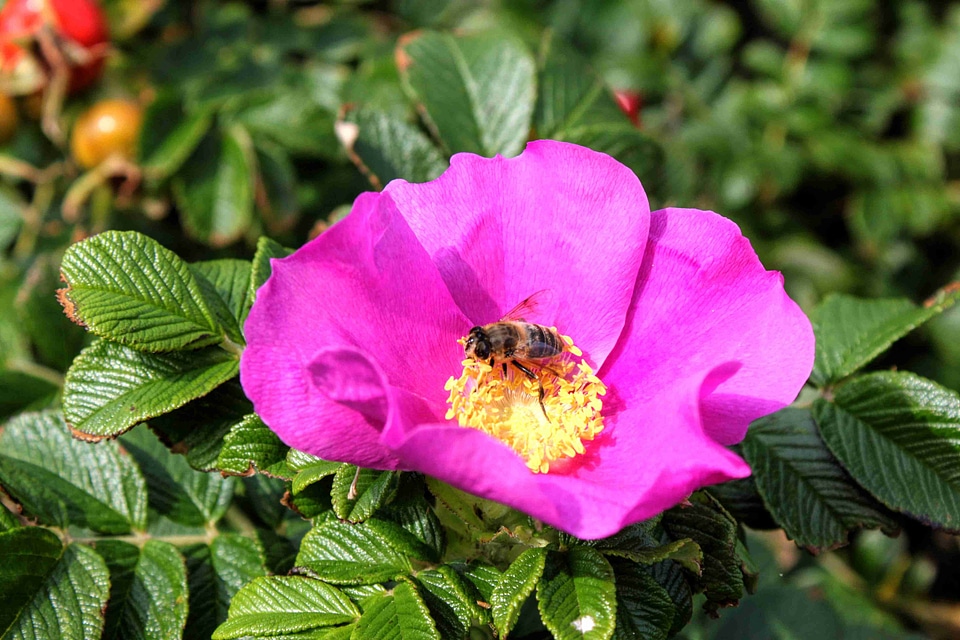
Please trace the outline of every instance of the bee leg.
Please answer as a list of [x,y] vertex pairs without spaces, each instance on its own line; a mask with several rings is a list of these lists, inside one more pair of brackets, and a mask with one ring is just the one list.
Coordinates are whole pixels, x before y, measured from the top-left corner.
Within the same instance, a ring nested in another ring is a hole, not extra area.
[[543,401],[545,393],[542,382],[539,377],[532,371],[529,368],[515,360],[511,360],[513,365],[527,376],[530,380],[537,380],[539,387],[538,400],[544,415],[549,420],[550,419],[546,411],[545,406]]
[[502,366],[503,376],[506,377],[507,373],[507,363],[503,361]]

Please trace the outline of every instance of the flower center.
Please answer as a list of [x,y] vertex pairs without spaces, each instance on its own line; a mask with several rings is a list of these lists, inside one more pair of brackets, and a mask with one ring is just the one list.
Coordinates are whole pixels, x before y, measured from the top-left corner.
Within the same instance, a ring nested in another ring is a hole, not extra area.
[[[532,379],[507,361],[506,372],[501,361],[494,365],[471,358],[462,361],[463,371],[459,378],[450,377],[444,388],[449,391],[447,419],[456,418],[461,426],[478,429],[502,441],[522,457],[533,472],[547,473],[553,463],[566,460],[584,452],[584,442],[593,440],[603,429],[602,400],[607,388],[587,363],[582,360],[582,354],[569,337],[561,336],[565,346],[561,354],[542,363],[525,363],[537,379]],[[541,384],[543,390],[542,403],[540,397]]]

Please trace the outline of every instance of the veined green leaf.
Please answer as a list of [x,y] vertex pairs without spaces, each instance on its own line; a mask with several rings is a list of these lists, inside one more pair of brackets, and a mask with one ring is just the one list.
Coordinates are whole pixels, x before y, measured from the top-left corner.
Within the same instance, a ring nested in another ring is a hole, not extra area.
[[490,614],[476,603],[479,595],[450,565],[442,565],[437,568],[419,572],[416,577],[420,593],[437,625],[438,631],[444,640],[453,640],[459,638],[466,638],[472,625],[489,622]]
[[535,100],[535,64],[532,56],[521,41],[505,33],[494,31],[463,37],[426,31],[409,34],[398,43],[397,56],[403,81],[422,108],[428,123],[439,139],[450,152],[466,151],[486,156],[500,154],[510,157],[520,152],[528,136]]
[[373,597],[368,603],[357,625],[355,637],[365,640],[442,640],[426,606],[412,584],[402,581],[389,593]]
[[155,181],[163,180],[176,172],[193,151],[213,124],[213,112],[209,109],[202,109],[188,115],[184,115],[181,97],[172,92],[161,96],[147,108],[141,130],[138,152],[141,166],[148,179]]
[[567,131],[586,125],[603,123],[625,125],[628,121],[615,102],[611,91],[600,76],[591,69],[585,59],[573,49],[551,35],[541,48],[539,67],[538,97],[534,119],[537,136],[542,138],[563,139]]
[[27,511],[46,523],[64,527],[71,525],[83,526],[103,533],[118,534],[145,528],[147,515],[147,493],[144,478],[129,456],[123,454],[116,442],[106,442],[93,446],[72,438],[66,425],[57,412],[21,414],[6,424],[0,438],[0,481],[6,489]]
[[662,586],[673,602],[675,612],[668,635],[671,636],[675,635],[688,624],[692,616],[693,608],[692,592],[690,586],[685,577],[685,573],[678,564],[671,561],[665,561],[653,566],[649,571],[658,584]]
[[239,365],[235,356],[214,346],[201,351],[149,354],[136,351],[115,343],[102,340],[87,348],[77,357],[66,376],[63,402],[65,419],[78,432],[97,438],[117,436],[142,421],[164,414],[208,393],[237,374]]
[[0,419],[4,419],[16,413],[32,407],[40,408],[60,390],[52,381],[15,371],[0,371]]
[[284,247],[275,241],[267,237],[261,237],[257,244],[257,249],[251,264],[251,278],[248,299],[252,302],[256,296],[256,292],[267,280],[271,273],[271,267],[270,260],[279,259],[289,256],[293,251]]
[[142,548],[120,540],[104,540],[97,543],[96,550],[105,560],[110,571],[110,602],[104,634],[106,640],[180,640],[187,617],[187,577],[183,558],[173,545],[157,540],[148,540]]
[[150,419],[149,424],[151,429],[161,434],[162,441],[175,451],[184,452],[187,460],[193,468],[204,471],[220,469],[217,461],[225,446],[225,440],[232,430],[240,428],[240,424],[254,409],[243,391],[238,378],[233,378],[207,394],[169,413]]
[[172,181],[184,227],[191,236],[213,246],[225,246],[237,240],[249,229],[253,219],[255,153],[248,133],[241,127],[237,126],[229,130],[208,134],[200,143]]
[[241,589],[231,601],[227,621],[220,625],[213,634],[213,640],[229,640],[251,636],[278,636],[338,625],[356,620],[360,613],[352,602],[336,588],[316,579],[299,576],[272,576],[257,578]]
[[249,297],[249,283],[251,275],[251,263],[241,260],[223,259],[196,263],[189,265],[202,288],[209,284],[209,289],[205,291],[209,305],[228,336],[237,344],[244,344],[245,342],[240,326],[240,319],[246,316],[253,301]]
[[399,178],[412,182],[424,182],[435,179],[449,166],[437,146],[416,127],[394,115],[384,112],[360,108],[347,111],[343,119],[336,123],[337,134],[348,155],[375,189],[381,189],[392,180]]
[[791,538],[801,545],[816,550],[835,548],[846,543],[849,532],[862,527],[879,527],[890,534],[898,528],[896,522],[855,483],[831,455],[821,439],[809,410],[788,408],[753,423],[742,445],[743,455],[753,470],[754,479],[767,507]]
[[621,557],[636,563],[647,565],[655,564],[665,560],[674,560],[690,572],[700,575],[703,558],[703,554],[698,544],[689,538],[683,538],[658,546],[632,550],[621,550],[613,549],[604,551],[605,555]]
[[613,569],[604,557],[595,549],[588,547],[573,547],[567,553],[549,552],[545,568],[537,588],[538,608],[545,625],[558,640],[608,640],[614,632],[617,608],[617,600]]
[[334,510],[339,519],[354,522],[359,522],[368,519],[381,507],[393,499],[398,489],[399,474],[395,472],[361,469],[352,465],[343,465],[338,468],[334,478],[331,496]]
[[888,299],[866,300],[840,294],[829,295],[813,313],[811,318],[816,336],[816,354],[812,380],[818,384],[824,385],[849,376],[881,354],[897,340],[925,322],[953,305],[960,296],[960,288],[955,287],[942,290],[920,307],[905,299]]
[[392,580],[410,573],[412,569],[409,559],[395,548],[389,539],[373,529],[366,523],[353,524],[337,522],[332,522],[319,526],[315,526],[303,539],[296,563],[313,571],[322,579],[335,584],[351,585],[370,584]]
[[108,600],[109,575],[103,560],[91,549],[74,543],[64,548],[53,533],[39,527],[24,527],[0,533],[0,615],[0,630],[5,638],[74,638],[80,640],[99,640],[104,626],[104,610]]
[[646,569],[635,564],[621,560],[612,560],[612,564],[616,580],[617,602],[616,628],[612,638],[616,640],[630,640],[634,638],[642,638],[652,640],[665,640],[668,636],[676,613],[676,609],[670,595]]
[[522,606],[535,589],[543,574],[547,556],[546,549],[532,548],[524,551],[505,571],[492,593],[490,602],[493,619],[501,637],[507,637],[517,621]]
[[189,595],[189,616],[186,624],[184,637],[188,640],[204,640],[209,639],[217,626],[226,620],[231,600],[242,587],[254,579],[265,575],[263,555],[256,541],[238,534],[220,534],[209,545],[199,544],[181,549],[186,558],[187,564]]
[[57,292],[68,316],[98,335],[139,350],[155,352],[182,349],[194,349],[222,342],[223,330],[217,321],[188,265],[154,240],[135,232],[108,231],[71,246],[62,259],[61,274],[68,287]]
[[272,476],[286,477],[285,473],[286,467],[285,458],[289,449],[272,430],[270,430],[256,414],[250,414],[232,426],[223,439],[223,445],[216,462],[216,467],[224,472],[239,475],[249,475],[257,469]]
[[719,608],[736,604],[742,596],[746,587],[743,568],[744,562],[738,551],[738,525],[711,496],[704,493],[696,493],[690,499],[691,504],[673,508],[664,514],[663,525],[673,538],[690,538],[699,545],[703,553],[702,572],[697,584],[704,590],[707,600],[704,606],[707,611],[715,611]]
[[129,432],[122,437],[121,444],[134,458],[146,478],[151,507],[173,521],[185,525],[206,525],[215,523],[223,516],[230,504],[237,479],[218,474],[201,472],[192,468],[183,456],[173,454],[148,430],[141,428]]
[[832,402],[821,399],[814,404],[813,412],[825,443],[856,481],[887,507],[910,515],[930,524],[953,530],[960,528],[960,395],[914,374],[903,372],[878,372],[854,378],[838,388]]

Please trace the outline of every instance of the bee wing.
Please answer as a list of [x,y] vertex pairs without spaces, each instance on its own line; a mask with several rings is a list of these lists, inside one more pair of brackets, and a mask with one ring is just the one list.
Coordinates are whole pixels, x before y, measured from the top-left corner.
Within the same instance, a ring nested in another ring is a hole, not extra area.
[[503,315],[500,321],[551,321],[555,311],[556,297],[551,289],[543,289],[532,294]]

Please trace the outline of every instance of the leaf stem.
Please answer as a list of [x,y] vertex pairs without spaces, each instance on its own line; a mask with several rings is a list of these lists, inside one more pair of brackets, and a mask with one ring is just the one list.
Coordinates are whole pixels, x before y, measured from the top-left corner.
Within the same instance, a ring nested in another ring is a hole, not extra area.
[[7,368],[10,370],[18,371],[46,381],[58,387],[63,387],[64,383],[64,375],[58,371],[40,364],[28,360],[20,359],[15,359],[7,362]]
[[238,358],[242,355],[244,348],[243,346],[231,340],[227,335],[223,335],[223,338],[219,346],[226,351],[234,355]]

